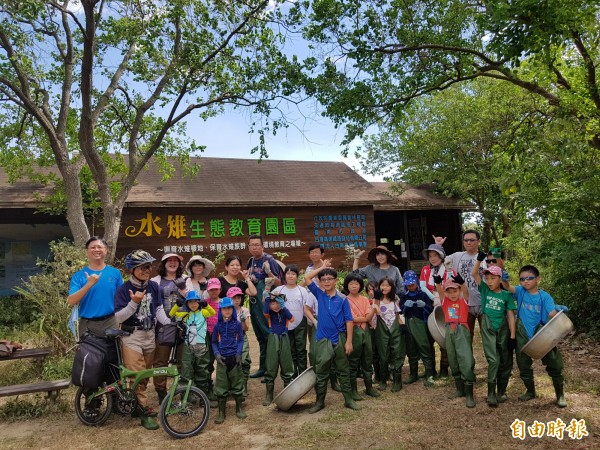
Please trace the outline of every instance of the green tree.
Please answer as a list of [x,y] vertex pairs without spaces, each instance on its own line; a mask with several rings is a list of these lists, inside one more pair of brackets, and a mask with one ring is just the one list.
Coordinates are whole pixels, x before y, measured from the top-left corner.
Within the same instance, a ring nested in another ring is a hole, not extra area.
[[[285,125],[285,116],[272,114],[283,95],[292,96],[291,88],[295,63],[282,53],[285,38],[273,25],[279,2],[264,0],[232,2],[196,0],[144,1],[63,0],[57,1],[23,0],[0,2],[0,162],[12,180],[25,176],[48,182],[60,181],[64,187],[67,220],[76,242],[80,244],[90,236],[84,212],[101,206],[103,226],[114,256],[123,207],[136,178],[151,158],[158,162],[167,178],[172,172],[167,156],[177,156],[183,169],[192,175],[199,168],[189,165],[189,154],[202,149],[185,138],[185,121],[194,112],[204,119],[222,112],[226,107],[245,108],[260,117],[251,129],[261,135],[261,144],[253,150],[264,154],[264,134]],[[88,166],[91,175],[83,185],[80,177],[83,166]],[[98,194],[89,196],[90,190]]]
[[[571,120],[577,121],[586,132],[579,138],[600,150],[600,99],[597,69],[600,63],[597,43],[600,38],[600,5],[593,0],[511,0],[468,2],[461,0],[445,0],[430,2],[419,0],[396,1],[392,0],[317,0],[298,2],[295,18],[323,62],[306,82],[309,92],[314,93],[325,108],[325,113],[339,126],[346,126],[346,144],[363,135],[371,125],[392,125],[412,100],[480,77],[491,78],[507,82],[539,97]],[[519,68],[525,60],[528,66]]]

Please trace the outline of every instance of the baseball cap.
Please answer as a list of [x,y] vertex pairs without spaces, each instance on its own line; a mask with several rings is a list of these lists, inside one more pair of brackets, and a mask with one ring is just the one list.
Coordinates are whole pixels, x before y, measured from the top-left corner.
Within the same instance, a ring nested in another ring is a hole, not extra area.
[[409,270],[404,273],[404,286],[407,286],[413,284],[418,284],[419,281],[416,272],[412,270]]
[[236,296],[237,295],[243,295],[243,294],[242,290],[238,287],[232,287],[230,288],[229,288],[226,294],[227,297],[232,298]]
[[161,261],[164,261],[171,257],[175,257],[179,259],[180,262],[183,262],[183,257],[175,253],[167,253],[162,256]]
[[450,288],[456,288],[460,289],[462,287],[457,283],[450,277],[446,279],[443,284],[443,289],[446,290]]
[[491,274],[497,276],[502,276],[502,270],[500,267],[496,266],[492,266],[490,267],[485,269],[483,272],[484,276],[486,274]]
[[216,289],[221,289],[221,284],[218,278],[212,278],[208,280],[207,285],[207,290]]
[[232,299],[228,297],[225,297],[220,300],[219,308],[235,307],[234,306]]

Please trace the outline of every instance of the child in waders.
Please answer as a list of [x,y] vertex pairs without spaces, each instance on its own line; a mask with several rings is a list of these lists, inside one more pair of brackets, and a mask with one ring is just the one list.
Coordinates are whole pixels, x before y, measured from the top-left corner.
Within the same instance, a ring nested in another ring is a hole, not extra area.
[[372,350],[373,383],[379,384],[380,380],[380,376],[379,374],[380,366],[379,355],[377,350],[376,339],[376,335],[377,319],[379,310],[374,298],[375,290],[377,290],[377,284],[372,282],[368,282],[366,288],[368,299],[372,309],[374,309],[374,313],[373,317],[369,323],[368,330],[371,338]]
[[391,392],[399,392],[402,388],[401,372],[406,352],[405,336],[402,334],[401,325],[399,301],[395,293],[396,289],[392,280],[388,278],[383,278],[379,283],[378,289],[375,293],[375,303],[378,303],[379,310],[378,315],[378,322],[376,330],[376,343],[380,360],[380,381],[378,390],[387,390],[387,381],[389,374],[389,367],[392,366],[392,375],[393,383]]
[[350,383],[353,400],[360,401],[364,399],[358,394],[357,387],[357,374],[360,367],[361,368],[366,390],[365,393],[370,396],[375,397],[379,397],[380,393],[373,389],[372,380],[372,346],[371,337],[367,325],[373,318],[375,311],[371,306],[368,299],[360,294],[364,287],[364,282],[362,277],[355,273],[349,273],[344,280],[344,288],[343,292],[347,294],[347,299],[350,305],[354,325],[352,346],[354,351],[349,355],[350,377]]
[[284,388],[292,381],[294,370],[291,349],[288,334],[288,324],[295,320],[290,310],[285,307],[285,295],[280,293],[278,294],[271,293],[265,300],[264,307],[264,314],[268,322],[268,329],[266,365],[265,379],[266,387],[266,395],[262,406],[269,406],[273,399],[274,387],[274,381],[278,373],[280,367]]
[[242,362],[241,366],[242,372],[244,391],[243,395],[244,399],[247,397],[247,387],[251,364],[251,360],[249,350],[249,343],[247,333],[249,328],[250,316],[249,308],[242,306],[243,296],[242,288],[236,287],[232,287],[227,290],[226,296],[232,299],[235,307],[237,319],[242,325],[242,328],[244,332],[244,343],[242,355]]
[[472,343],[468,323],[468,291],[462,278],[457,275],[455,279],[449,277],[444,281],[443,288],[441,277],[436,277],[435,282],[442,301],[441,305],[445,316],[445,340],[450,366],[456,385],[456,392],[448,396],[448,398],[466,397],[466,407],[471,408],[476,407],[473,395],[473,386],[475,382],[474,368],[475,364],[472,349]]
[[433,360],[428,337],[427,320],[433,309],[433,302],[427,294],[420,289],[419,282],[417,275],[414,271],[410,270],[404,273],[404,285],[407,292],[400,296],[400,309],[404,317],[408,332],[406,336],[406,346],[410,369],[410,378],[406,381],[407,385],[418,381],[418,362],[421,357],[425,370],[425,377],[424,386],[429,387],[434,386],[433,369]]
[[169,313],[169,316],[181,319],[186,323],[186,332],[182,357],[182,371],[181,375],[185,378],[193,380],[194,385],[206,392],[208,392],[210,377],[208,369],[209,359],[209,353],[206,344],[206,339],[207,325],[206,318],[214,316],[216,312],[205,300],[201,300],[197,291],[193,290],[187,293],[185,308],[180,300],[174,305]]
[[[336,288],[337,280],[337,272],[331,266],[331,260],[325,260],[319,268],[313,270],[305,275],[305,281],[310,292],[317,298],[319,317],[316,333],[316,339],[314,355],[317,380],[315,389],[317,397],[315,405],[308,412],[315,413],[323,409],[327,390],[327,383],[330,377],[332,365],[333,365],[342,389],[346,407],[355,410],[361,409],[352,398],[350,386],[350,373],[347,355],[352,354],[353,326],[353,318],[348,300],[340,295]],[[313,281],[314,277],[319,277],[319,286]]]
[[207,318],[207,328],[206,341],[209,352],[209,361],[208,365],[209,377],[209,389],[206,393],[211,403],[211,407],[214,407],[217,400],[214,390],[212,378],[212,375],[215,369],[215,356],[213,352],[212,341],[212,333],[218,321],[218,313],[220,302],[220,298],[221,284],[219,278],[210,278],[207,283],[207,288],[202,297],[212,308],[216,311],[217,315]]
[[[506,282],[502,285],[512,293],[517,302],[516,339],[516,356],[521,378],[525,384],[526,392],[518,398],[522,401],[528,401],[536,397],[534,377],[532,366],[533,362],[530,356],[522,352],[523,346],[532,338],[536,331],[560,311],[568,311],[567,306],[555,304],[550,294],[538,288],[540,277],[539,271],[535,266],[527,265],[522,267],[519,273],[520,286],[515,287]],[[542,358],[542,362],[548,374],[552,379],[558,406],[562,408],[566,407],[567,403],[564,396],[564,377],[562,372],[564,365],[559,348],[555,347]]]
[[481,329],[482,344],[485,356],[488,363],[488,386],[487,405],[493,407],[506,400],[505,394],[512,369],[512,358],[509,360],[509,347],[515,345],[516,329],[514,312],[516,308],[512,295],[501,287],[502,269],[497,266],[491,266],[484,270],[485,282],[483,282],[479,274],[480,263],[486,258],[485,252],[479,252],[472,274],[481,295],[482,316]]
[[304,314],[304,308],[308,299],[309,294],[306,288],[298,285],[299,268],[293,264],[288,264],[284,271],[285,285],[279,286],[272,290],[273,294],[284,294],[286,307],[294,317],[294,321],[289,324],[288,329],[288,333],[291,349],[292,358],[294,366],[294,378],[307,369],[307,354],[306,350],[307,332],[307,320]]
[[224,297],[220,302],[218,316],[218,321],[214,328],[212,336],[212,347],[217,363],[216,378],[214,391],[218,401],[218,407],[219,413],[214,422],[221,425],[224,421],[226,414],[226,401],[229,394],[236,400],[236,417],[243,419],[247,417],[242,408],[243,399],[243,381],[241,368],[244,334],[241,323],[237,319],[233,301],[228,297]]

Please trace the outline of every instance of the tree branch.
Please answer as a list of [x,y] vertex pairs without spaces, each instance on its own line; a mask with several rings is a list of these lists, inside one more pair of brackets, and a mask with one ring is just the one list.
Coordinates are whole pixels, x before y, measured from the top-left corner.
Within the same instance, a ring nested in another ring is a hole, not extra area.
[[600,110],[600,98],[599,91],[596,79],[596,68],[594,62],[589,53],[578,31],[572,31],[573,38],[575,45],[582,57],[585,65],[588,88],[592,100],[595,104],[596,108]]

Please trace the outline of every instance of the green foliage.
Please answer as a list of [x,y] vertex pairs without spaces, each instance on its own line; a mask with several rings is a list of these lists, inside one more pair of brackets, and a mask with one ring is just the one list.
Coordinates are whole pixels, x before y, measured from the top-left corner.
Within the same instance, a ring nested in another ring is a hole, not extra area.
[[24,399],[20,398],[10,399],[0,407],[0,418],[7,420],[14,420],[36,418],[44,416],[49,416],[71,412],[72,408],[71,402],[68,402],[63,396],[59,396],[55,401],[49,401],[41,394],[36,394],[30,399]]
[[0,297],[0,335],[4,337],[11,330],[23,328],[39,319],[40,311],[36,304],[31,303],[19,296]]
[[61,343],[69,347],[75,342],[67,325],[72,309],[66,302],[69,291],[70,280],[73,273],[86,266],[88,262],[84,250],[67,240],[51,241],[50,246],[51,255],[47,261],[38,260],[37,265],[42,269],[42,273],[32,276],[16,289],[23,298],[34,305],[39,310],[42,317],[40,327],[54,345],[58,345],[63,350]]

